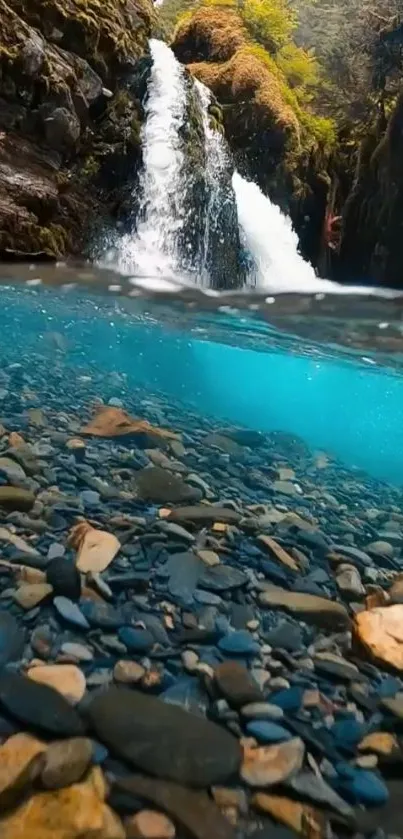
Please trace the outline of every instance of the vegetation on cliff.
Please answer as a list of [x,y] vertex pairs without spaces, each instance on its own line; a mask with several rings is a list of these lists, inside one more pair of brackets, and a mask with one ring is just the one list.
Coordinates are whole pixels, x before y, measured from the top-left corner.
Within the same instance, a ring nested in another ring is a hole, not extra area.
[[0,0],[0,221],[0,254],[7,255],[7,251],[30,252],[43,251],[51,255],[81,252],[93,218],[101,219],[114,214],[120,199],[117,190],[122,169],[128,170],[138,160],[141,104],[134,93],[127,89],[127,79],[135,75],[142,58],[147,54],[148,41],[155,15],[151,0],[29,0]]

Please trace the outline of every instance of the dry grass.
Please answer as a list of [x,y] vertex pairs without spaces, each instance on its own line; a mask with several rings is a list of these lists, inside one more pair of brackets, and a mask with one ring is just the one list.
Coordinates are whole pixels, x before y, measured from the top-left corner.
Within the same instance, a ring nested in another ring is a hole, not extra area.
[[[202,7],[190,15],[185,15],[176,28],[174,38],[175,50],[182,60],[187,61],[192,60],[227,61],[247,42],[247,33],[239,16],[235,11],[225,8]],[[190,54],[188,59],[186,53]]]

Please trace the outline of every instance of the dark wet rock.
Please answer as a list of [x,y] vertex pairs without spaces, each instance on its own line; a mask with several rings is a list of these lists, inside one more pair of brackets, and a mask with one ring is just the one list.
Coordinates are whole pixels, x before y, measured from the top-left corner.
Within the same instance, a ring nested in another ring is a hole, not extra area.
[[246,629],[249,622],[254,619],[255,615],[253,609],[247,604],[239,604],[231,602],[230,607],[230,615],[231,613],[230,622],[234,629],[238,630],[242,629]]
[[230,566],[220,564],[209,568],[205,569],[199,581],[199,587],[214,591],[222,591],[243,586],[248,582],[248,578],[245,573],[238,569]]
[[114,786],[119,790],[130,794],[134,797],[144,800],[167,813],[179,826],[185,830],[191,839],[231,839],[235,839],[235,832],[232,826],[206,792],[191,790],[172,782],[156,780],[139,775],[135,775],[128,778],[116,780]]
[[187,522],[198,523],[208,525],[209,523],[222,522],[232,524],[237,524],[242,517],[240,513],[230,508],[212,505],[201,504],[192,506],[180,507],[171,511],[168,517],[168,521]]
[[381,706],[388,712],[398,719],[403,721],[403,692],[401,692],[392,697],[385,698],[381,700]]
[[153,467],[140,470],[136,473],[136,483],[138,495],[140,498],[158,503],[176,503],[198,501],[202,496],[201,491],[188,485],[182,479],[162,468],[153,466]]
[[371,771],[346,765],[338,769],[338,776],[330,781],[332,785],[340,795],[352,804],[360,804],[369,807],[375,807],[384,805],[388,799],[388,790],[386,786],[379,775]]
[[36,627],[30,636],[30,644],[35,653],[42,659],[46,660],[50,658],[54,641],[53,633],[52,632],[48,625],[41,625]]
[[113,687],[93,699],[87,710],[90,722],[101,741],[134,766],[155,776],[186,783],[197,787],[226,782],[238,770],[241,757],[238,741],[225,731],[209,721],[186,712],[178,707],[166,704],[153,696],[145,696],[137,692]]
[[46,576],[47,582],[51,585],[56,596],[62,596],[74,601],[79,600],[81,592],[81,580],[79,572],[75,565],[70,561],[61,557],[57,557],[49,561],[46,570]]
[[127,623],[125,615],[119,610],[107,603],[95,602],[89,599],[82,599],[80,602],[80,609],[86,620],[89,625],[102,629],[117,629]]
[[58,596],[54,598],[53,603],[59,615],[67,622],[77,627],[85,630],[90,628],[90,624],[76,603],[63,596]]
[[21,656],[24,648],[25,636],[24,630],[20,628],[14,616],[8,612],[1,610],[0,613],[0,668],[9,662],[18,660]]
[[33,492],[27,489],[24,489],[11,486],[0,486],[0,506],[7,510],[29,512],[32,508],[35,502],[35,496]]
[[303,703],[304,689],[303,687],[297,685],[292,687],[291,687],[271,693],[268,698],[271,704],[277,705],[286,712],[290,713],[294,713],[300,709]]
[[356,665],[344,659],[340,656],[330,653],[318,653],[314,656],[313,660],[316,671],[345,681],[354,681],[352,682],[366,681],[366,677],[361,674]]
[[264,633],[264,638],[267,643],[274,648],[280,648],[290,652],[297,652],[303,647],[303,638],[301,629],[299,625],[290,621],[283,620],[273,629]]
[[245,666],[235,661],[226,661],[216,667],[214,674],[216,684],[219,691],[232,706],[239,708],[250,703],[259,702],[263,701],[263,695],[261,690]]
[[294,616],[301,620],[331,629],[341,629],[349,627],[349,619],[347,611],[341,604],[325,598],[312,595],[286,591],[282,589],[274,588],[265,591],[259,595],[259,602],[261,606],[273,609],[283,609],[289,612]]
[[220,639],[218,643],[218,648],[227,655],[255,655],[259,653],[260,648],[258,643],[249,632],[242,630],[231,632]]
[[331,549],[332,552],[338,554],[351,560],[360,567],[366,567],[374,565],[374,561],[366,552],[354,547],[342,544],[332,544]]
[[83,737],[75,737],[75,738],[52,742],[46,750],[44,765],[41,772],[41,784],[47,789],[58,789],[69,786],[80,781],[92,762],[93,754],[93,744],[90,739]]
[[177,553],[170,557],[163,569],[164,573],[168,575],[168,590],[172,597],[179,600],[183,606],[190,606],[193,602],[193,596],[200,578],[204,571],[205,567],[203,562],[196,555],[191,552]]
[[355,718],[339,719],[333,724],[330,730],[335,740],[337,747],[341,750],[348,753],[354,753],[358,744],[362,739],[366,732],[366,726],[355,719]]
[[146,630],[124,626],[119,629],[118,634],[119,639],[123,642],[129,651],[143,653],[145,653],[152,649],[154,643],[154,639],[151,633]]
[[60,693],[47,685],[41,684],[19,674],[3,671],[0,675],[0,705],[3,710],[22,723],[35,730],[61,737],[72,737],[81,735],[85,729],[82,721],[75,710]]

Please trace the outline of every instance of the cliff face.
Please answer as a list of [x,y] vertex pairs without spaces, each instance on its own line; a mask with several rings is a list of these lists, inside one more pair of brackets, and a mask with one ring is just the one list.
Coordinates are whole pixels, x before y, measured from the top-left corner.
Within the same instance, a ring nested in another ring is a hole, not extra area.
[[332,132],[326,121],[316,117],[301,106],[301,98],[271,53],[253,40],[246,28],[238,11],[227,6],[210,6],[206,5],[185,16],[176,29],[172,47],[179,60],[187,65],[192,74],[211,89],[221,105],[225,130],[239,170],[257,182],[268,195],[290,215],[300,236],[303,255],[316,263],[319,255],[328,190],[330,181],[326,173],[328,135]]
[[151,0],[89,0],[84,4],[78,0],[0,0],[0,257],[8,257],[11,252],[31,253],[42,251],[52,256],[83,252],[92,225],[110,221],[124,211],[124,182],[139,162],[139,136],[142,114],[141,99],[142,75],[147,69],[147,43],[155,19]]
[[400,93],[388,122],[380,120],[366,138],[360,151],[354,184],[344,207],[340,257],[340,271],[351,278],[399,287],[403,286],[403,93]]

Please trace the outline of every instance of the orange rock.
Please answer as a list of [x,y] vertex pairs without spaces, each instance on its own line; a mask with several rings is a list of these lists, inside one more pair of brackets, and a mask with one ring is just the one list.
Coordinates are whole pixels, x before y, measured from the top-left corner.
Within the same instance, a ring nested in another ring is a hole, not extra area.
[[30,668],[27,672],[28,677],[37,682],[48,685],[56,690],[60,693],[72,704],[76,704],[83,698],[86,688],[86,681],[82,672],[77,666],[70,664],[51,664]]
[[0,805],[1,809],[13,806],[23,792],[39,774],[42,767],[46,745],[31,735],[23,733],[12,735],[0,748]]
[[125,831],[119,818],[104,802],[106,787],[99,773],[99,767],[95,767],[83,782],[55,791],[40,792],[27,800],[18,808],[0,819],[0,831],[1,839],[62,839],[125,839]]
[[93,528],[88,522],[83,521],[74,526],[71,530],[69,536],[69,544],[78,551],[78,556],[76,560],[76,564],[79,570],[83,573],[93,572],[94,573],[100,573],[108,567],[115,557],[121,546],[119,540],[111,533]]
[[35,584],[25,583],[21,585],[13,594],[13,598],[24,610],[30,610],[34,608],[51,595],[53,591],[53,587],[49,584],[45,582],[33,583]]
[[394,734],[387,732],[372,732],[364,737],[357,747],[360,752],[369,752],[381,756],[386,756],[400,752],[399,742]]
[[257,748],[245,748],[240,773],[244,781],[252,787],[265,787],[282,782],[300,770],[303,762],[305,750],[304,744],[300,738],[293,738],[292,740],[276,745],[264,746]]
[[10,447],[15,448],[20,448],[25,445],[25,442],[23,438],[19,433],[15,432],[11,432],[9,436],[9,440],[8,440]]
[[253,806],[257,809],[269,814],[277,821],[285,825],[293,830],[298,834],[311,839],[319,839],[326,835],[326,820],[323,814],[308,805],[283,797],[259,792],[254,795],[252,801]]
[[285,549],[280,546],[276,541],[266,534],[258,535],[258,541],[268,549],[270,553],[274,555],[278,561],[294,572],[299,572],[299,566],[295,559],[290,556]]
[[113,673],[115,681],[126,684],[133,684],[139,682],[144,676],[146,672],[145,668],[137,662],[121,660],[116,663]]
[[228,525],[222,522],[216,522],[212,524],[212,529],[214,532],[221,533],[225,534],[228,530]]
[[15,576],[18,581],[31,584],[40,584],[46,582],[46,574],[39,569],[28,567],[30,566],[18,565],[19,566],[14,565]]
[[354,618],[353,631],[356,640],[368,652],[374,660],[399,671],[403,671],[403,604],[396,604],[385,607],[380,607],[358,613]]
[[180,436],[168,430],[155,427],[145,420],[134,419],[126,412],[123,409],[109,406],[100,406],[94,418],[85,426],[81,429],[81,433],[87,435],[105,437],[119,437],[128,435],[143,434],[148,434],[158,438],[178,440]]
[[143,810],[128,818],[125,823],[126,834],[127,839],[174,839],[176,831],[175,827],[169,818],[165,815],[161,813],[149,810]]

